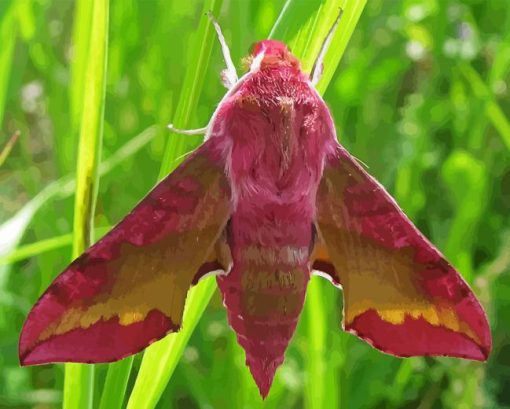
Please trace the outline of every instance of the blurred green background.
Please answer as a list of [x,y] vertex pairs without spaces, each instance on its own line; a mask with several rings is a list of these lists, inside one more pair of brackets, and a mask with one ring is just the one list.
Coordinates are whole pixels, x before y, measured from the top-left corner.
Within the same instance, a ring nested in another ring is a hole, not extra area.
[[[414,358],[403,360],[379,353],[360,340],[341,331],[341,293],[323,279],[312,279],[322,295],[320,309],[326,329],[314,329],[314,309],[306,309],[266,404],[262,403],[244,362],[244,355],[226,321],[226,311],[215,293],[157,407],[194,408],[318,407],[312,396],[318,382],[326,392],[321,408],[510,408],[510,138],[508,81],[510,77],[510,8],[507,0],[369,0],[340,64],[324,96],[333,113],[341,142],[386,186],[417,225],[462,272],[488,310],[495,344],[488,364],[451,359]],[[0,152],[16,129],[22,133],[0,169],[0,408],[54,408],[62,406],[63,365],[20,368],[17,355],[18,334],[29,308],[49,283],[70,261],[73,212],[73,175],[75,171],[81,106],[75,83],[82,78],[79,49],[84,23],[77,4],[69,0],[0,0]],[[191,53],[190,45],[202,14],[202,1],[157,1],[111,0],[103,152],[103,167],[95,219],[98,237],[128,212],[156,182],[168,135],[164,125],[172,121]],[[284,0],[225,0],[218,16],[238,67],[252,42],[267,37],[284,4]],[[196,112],[190,118],[191,128],[204,126],[225,91],[218,78],[223,65],[220,49],[215,42]],[[319,377],[311,379],[310,346],[315,333],[323,338],[324,360]],[[105,379],[106,365],[97,365],[95,382],[99,391]],[[131,390],[140,362],[136,356],[127,389]],[[201,137],[187,136],[186,144],[197,145]]]

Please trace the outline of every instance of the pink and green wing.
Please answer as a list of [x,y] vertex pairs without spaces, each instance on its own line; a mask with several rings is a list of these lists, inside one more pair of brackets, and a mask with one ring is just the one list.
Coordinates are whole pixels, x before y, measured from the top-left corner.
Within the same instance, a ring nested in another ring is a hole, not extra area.
[[477,360],[487,360],[491,347],[491,334],[485,313],[472,291],[459,274],[445,259],[443,255],[422,235],[378,182],[369,175],[343,147],[338,146],[334,154],[327,160],[317,197],[317,225],[319,237],[314,256],[314,268],[326,272],[334,282],[342,285],[344,293],[344,328],[360,337],[382,351],[399,356],[436,355],[459,357]]
[[78,258],[62,273],[57,277],[30,312],[22,330],[19,346],[20,362],[25,365],[59,362],[105,362],[114,361],[135,353],[169,333],[179,330],[187,291],[204,273],[222,268],[226,261],[221,250],[221,235],[230,214],[230,189],[224,173],[224,162],[209,140],[200,147],[178,168],[159,184],[107,235]]

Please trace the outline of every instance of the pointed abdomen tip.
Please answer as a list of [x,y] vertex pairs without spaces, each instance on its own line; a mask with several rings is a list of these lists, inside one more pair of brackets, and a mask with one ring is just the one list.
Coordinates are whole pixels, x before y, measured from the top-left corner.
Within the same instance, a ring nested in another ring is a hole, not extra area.
[[268,361],[258,359],[260,360],[251,360],[246,362],[250,370],[259,390],[261,396],[264,400],[269,393],[271,387],[273,382],[276,370],[281,364],[283,360],[276,360]]

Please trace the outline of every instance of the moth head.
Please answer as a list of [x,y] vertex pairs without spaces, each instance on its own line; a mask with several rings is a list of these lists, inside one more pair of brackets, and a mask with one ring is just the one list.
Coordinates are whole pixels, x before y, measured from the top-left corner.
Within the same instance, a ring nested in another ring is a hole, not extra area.
[[245,64],[250,67],[251,72],[260,68],[273,67],[279,67],[283,66],[292,67],[298,70],[300,69],[300,65],[298,59],[293,56],[286,44],[277,40],[264,40],[256,43],[252,46],[250,54],[246,59]]

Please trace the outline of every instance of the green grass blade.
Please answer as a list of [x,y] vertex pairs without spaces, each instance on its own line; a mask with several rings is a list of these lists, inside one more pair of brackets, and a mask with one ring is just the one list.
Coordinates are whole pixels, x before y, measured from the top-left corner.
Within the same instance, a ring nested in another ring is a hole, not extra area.
[[74,225],[73,257],[79,256],[91,243],[92,223],[98,185],[98,172],[100,157],[103,127],[106,69],[106,61],[108,30],[108,0],[95,0],[89,7],[93,7],[93,16],[90,28],[91,37],[86,82],[88,87],[84,90],[83,113],[81,122],[76,179],[76,191]]
[[324,71],[321,79],[317,85],[318,90],[322,95],[328,86],[339,63],[344,53],[348,43],[359,20],[366,4],[368,0],[345,0],[341,2],[344,11],[337,30],[332,40],[324,61]]
[[[457,149],[448,158],[442,165],[442,179],[448,187],[451,198],[450,200],[454,206],[454,216],[451,222],[447,241],[444,247],[444,254],[462,272],[463,277],[472,284],[474,277],[472,254],[472,248],[476,235],[476,228],[483,216],[486,204],[488,178],[486,167],[483,163],[467,152]],[[465,200],[467,196],[471,200]]]
[[146,350],[135,385],[128,404],[127,409],[150,409],[155,407],[162,393],[174,371],[188,341],[216,288],[216,282],[213,276],[202,281],[190,290],[188,294],[183,317],[183,326],[178,333],[170,335],[151,346]]
[[[62,235],[45,239],[35,242],[17,247],[16,249],[6,255],[0,254],[0,266],[5,265],[12,264],[16,262],[37,256],[43,253],[58,249],[64,247],[72,245],[73,239],[73,233]],[[95,228],[94,237],[101,237],[112,228],[110,227],[103,227],[99,228]]]
[[[323,304],[324,300],[322,294],[319,278],[313,277],[308,286],[304,313],[306,317],[307,327],[307,353],[304,357],[304,363],[306,368],[304,398],[305,398],[305,407],[310,408],[323,408],[328,400],[326,388],[327,382],[325,378],[327,365],[325,360],[327,347],[327,315]],[[338,395],[338,388],[330,391],[331,395]]]
[[301,61],[303,70],[310,73],[325,38],[330,28],[339,14],[340,8],[343,9],[343,15],[331,43],[325,58],[324,70],[323,75],[317,87],[320,93],[324,93],[338,65],[356,25],[366,4],[366,0],[313,0],[305,2],[297,0],[288,0],[285,5],[272,30],[269,37],[283,40],[288,44],[292,51]]
[[[81,122],[77,167],[75,209],[73,229],[73,258],[82,253],[92,243],[92,230],[94,210],[98,184],[98,167],[101,149],[103,128],[108,32],[108,17],[109,7],[108,0],[96,0],[90,3],[92,10],[92,18],[89,31],[90,41],[87,63],[86,76],[86,86],[83,96],[83,112]],[[63,405],[65,409],[83,409],[92,408],[93,402],[94,369],[93,365],[66,364],[65,372],[64,395]]]
[[14,59],[14,52],[17,36],[16,13],[16,2],[7,3],[7,10],[3,13],[3,17],[0,21],[0,44],[2,44],[0,48],[0,127],[2,127],[6,101],[8,90],[9,80]]
[[133,362],[134,356],[130,356],[122,360],[109,365],[107,374],[100,402],[99,409],[120,409],[122,406]]
[[132,138],[114,153],[101,163],[99,170],[100,177],[108,173],[117,166],[127,159],[131,157],[139,151],[150,142],[151,142],[160,131],[161,127],[154,125],[147,128]]
[[[189,68],[183,83],[179,100],[172,122],[176,127],[184,129],[189,125],[189,121],[197,106],[199,97],[203,87],[205,76],[213,46],[217,40],[214,30],[205,13],[210,11],[217,16],[224,0],[209,0],[204,3],[201,20],[190,49],[190,58],[187,65]],[[160,173],[160,179],[167,175],[169,171],[176,167],[178,163],[177,159],[191,150],[196,147],[196,141],[179,135],[171,134],[169,137],[162,162]]]
[[12,149],[16,142],[20,134],[19,130],[10,137],[6,144],[0,151],[0,167],[1,167],[3,163],[4,163]]
[[94,366],[74,363],[65,364],[65,379],[64,386],[63,409],[90,409],[93,407],[94,389]]
[[58,236],[21,246],[6,255],[0,255],[0,265],[4,265],[11,264],[40,254],[72,244],[73,235],[70,233],[64,235]]
[[[14,251],[19,243],[28,225],[33,218],[36,212],[49,200],[57,195],[66,187],[72,187],[74,185],[69,178],[63,178],[50,184],[43,189],[31,200],[27,203],[13,216],[0,225],[0,257],[6,257]],[[0,265],[0,292],[7,279],[8,265]]]
[[466,63],[459,66],[460,70],[470,85],[476,97],[485,101],[485,108],[486,114],[492,124],[499,134],[507,149],[510,150],[510,123],[504,112],[495,100],[489,87],[485,83],[476,70],[469,64]]
[[73,46],[73,59],[70,67],[71,85],[69,89],[70,93],[71,115],[71,122],[74,128],[79,127],[83,105],[83,98],[86,69],[87,67],[87,60],[89,51],[90,35],[90,28],[92,13],[92,8],[90,5],[90,0],[77,0],[74,11],[74,17],[72,38]]
[[75,165],[77,153],[75,147],[78,143],[78,135],[80,128],[81,115],[83,110],[85,77],[87,68],[87,61],[89,52],[90,36],[90,29],[92,14],[91,0],[77,0],[74,7],[71,48],[72,52],[69,68],[70,82],[67,95],[69,118],[66,131],[55,129],[56,158],[58,161],[60,171],[64,174],[71,172]]

